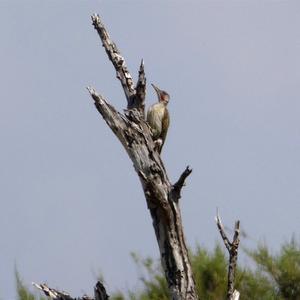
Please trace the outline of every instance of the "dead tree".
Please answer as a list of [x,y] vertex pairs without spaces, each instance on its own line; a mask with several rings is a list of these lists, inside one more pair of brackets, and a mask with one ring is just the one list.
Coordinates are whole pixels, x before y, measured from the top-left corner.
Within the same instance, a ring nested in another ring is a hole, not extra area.
[[221,236],[223,240],[225,246],[228,251],[229,255],[228,275],[227,290],[227,295],[226,299],[229,300],[238,300],[240,295],[238,291],[234,289],[234,284],[236,271],[238,254],[238,250],[240,239],[239,240],[240,231],[239,226],[240,228],[240,222],[239,220],[235,222],[235,228],[234,233],[233,240],[234,241],[230,242],[225,232],[224,227],[221,221],[221,219],[218,213],[215,219],[215,220]]
[[88,297],[90,296],[85,295],[80,298],[75,298],[71,297],[68,293],[54,289],[49,287],[45,284],[40,284],[32,283],[36,288],[42,291],[45,295],[51,299],[58,300],[108,300],[109,298],[105,289],[105,288],[102,283],[98,281],[94,289],[94,298]]
[[[146,80],[143,60],[141,63],[136,86],[126,65],[125,60],[115,44],[111,39],[101,20],[99,15],[92,15],[92,24],[98,33],[106,52],[116,71],[116,75],[122,86],[127,102],[127,109],[122,113],[118,112],[108,101],[91,87],[87,88],[94,101],[96,108],[123,146],[132,161],[141,183],[152,220],[159,248],[162,265],[168,285],[171,299],[176,300],[194,300],[198,299],[183,230],[179,201],[181,197],[181,191],[185,183],[186,178],[191,174],[192,170],[187,166],[176,183],[172,184],[168,177],[166,170],[157,148],[152,138],[151,130],[145,119],[145,108]],[[52,299],[63,300],[74,300],[69,294],[50,288],[44,284],[33,284]],[[108,296],[103,285],[99,281],[95,288],[95,300],[106,300]],[[86,300],[93,299],[86,296],[77,299]]]
[[91,87],[87,88],[95,102],[95,106],[106,122],[120,141],[128,154],[140,179],[149,210],[151,215],[155,232],[159,247],[162,264],[168,284],[170,293],[172,299],[198,299],[196,292],[182,225],[179,201],[181,194],[181,190],[184,185],[186,178],[191,174],[191,170],[188,166],[175,184],[172,184],[169,179],[165,168],[160,156],[152,139],[151,131],[145,120],[144,115],[146,87],[146,81],[143,60],[140,67],[137,84],[135,86],[131,75],[128,70],[124,59],[117,47],[110,37],[98,15],[92,15],[92,22],[100,37],[107,54],[115,69],[124,91],[127,101],[127,109],[122,115],[99,94]]

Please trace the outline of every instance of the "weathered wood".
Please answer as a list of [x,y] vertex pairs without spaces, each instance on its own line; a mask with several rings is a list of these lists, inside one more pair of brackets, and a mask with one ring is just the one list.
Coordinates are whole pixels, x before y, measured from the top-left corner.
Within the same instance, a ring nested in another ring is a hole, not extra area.
[[144,66],[144,62],[142,59],[140,66],[138,80],[135,90],[136,90],[136,94],[131,108],[136,108],[143,114],[145,114],[145,107],[146,87],[146,80]]
[[105,288],[103,284],[99,281],[96,284],[96,285],[94,289],[95,300],[108,300],[109,298],[109,296],[108,296]]
[[[198,299],[184,235],[179,204],[182,189],[186,179],[192,173],[188,166],[174,186],[170,181],[156,146],[152,138],[150,127],[146,122],[144,114],[146,89],[146,80],[143,60],[140,65],[138,81],[135,87],[132,77],[127,68],[125,61],[117,47],[111,40],[108,33],[100,19],[99,15],[92,15],[92,22],[100,37],[103,45],[117,73],[117,77],[120,81],[127,100],[127,109],[123,114],[119,112],[91,87],[87,88],[93,100],[98,111],[124,147],[129,156],[140,179],[151,216],[161,256],[161,261],[165,274],[169,289],[171,300],[194,300]],[[44,284],[33,284],[51,298],[59,300],[75,300],[69,294],[52,289]],[[104,286],[99,281],[95,288],[95,300],[104,300],[108,299]],[[89,296],[85,296],[76,300],[90,300]]]
[[172,191],[174,199],[178,202],[181,197],[181,191],[184,185],[185,185],[185,181],[187,177],[191,174],[192,171],[193,170],[188,167],[190,166],[187,166],[183,173],[181,175],[177,182],[173,185]]
[[231,300],[239,300],[240,293],[236,290],[234,290]]
[[103,284],[99,281],[98,281],[94,289],[94,298],[84,295],[82,297],[76,298],[71,297],[69,294],[63,291],[59,291],[55,289],[49,287],[45,284],[40,284],[32,283],[35,287],[42,291],[45,295],[51,299],[58,300],[106,300],[110,299]]
[[79,298],[74,298],[72,297],[67,293],[63,291],[59,291],[55,289],[49,287],[45,284],[40,284],[32,283],[35,287],[42,291],[48,298],[56,300],[93,300],[93,298],[91,298],[85,295],[83,297]]
[[134,87],[134,82],[132,77],[130,73],[127,68],[125,60],[118,49],[115,43],[111,40],[109,35],[105,27],[100,18],[97,14],[91,16],[94,27],[97,31],[108,56],[114,67],[116,71],[116,76],[120,81],[127,99],[127,109],[137,108],[143,111],[145,107],[144,103],[145,99],[146,81],[144,70],[144,64],[142,60],[139,72],[139,76],[138,81],[136,87]]
[[163,269],[168,283],[171,299],[178,300],[184,299],[191,300],[198,299],[195,289],[195,286],[184,235],[179,204],[179,200],[182,188],[187,177],[192,171],[188,168],[185,170],[176,184],[172,185],[169,179],[163,163],[153,141],[150,129],[144,118],[144,106],[146,83],[143,61],[141,64],[138,82],[134,91],[132,88],[133,82],[130,74],[126,67],[125,61],[118,50],[116,46],[111,40],[105,28],[98,15],[92,16],[93,24],[98,32],[109,58],[117,71],[126,96],[129,110],[126,110],[124,114],[119,113],[100,95],[91,87],[88,88],[90,94],[94,100],[97,109],[113,132],[121,142],[133,163],[135,169],[140,179],[149,210],[151,215],[155,232],[159,247]]
[[237,264],[238,252],[239,243],[240,241],[239,236],[240,232],[239,228],[240,224],[240,221],[236,221],[235,224],[235,228],[234,233],[233,240],[231,243],[227,236],[224,229],[221,219],[218,213],[217,214],[216,219],[216,223],[225,246],[227,249],[229,253],[228,279],[227,292],[227,300],[238,300],[240,295],[238,291],[234,289],[234,284]]
[[[103,117],[108,125],[119,139],[133,162],[135,170],[138,173],[152,218],[154,227],[160,250],[162,263],[170,290],[173,299],[197,299],[194,282],[183,231],[180,210],[178,201],[181,189],[185,179],[192,170],[188,169],[181,176],[177,184],[173,186],[169,180],[162,161],[153,141],[151,136],[151,132],[149,127],[138,110],[129,110],[123,115],[116,111],[103,97],[96,93],[93,88],[88,88],[97,109]],[[174,193],[174,190],[179,192]]]

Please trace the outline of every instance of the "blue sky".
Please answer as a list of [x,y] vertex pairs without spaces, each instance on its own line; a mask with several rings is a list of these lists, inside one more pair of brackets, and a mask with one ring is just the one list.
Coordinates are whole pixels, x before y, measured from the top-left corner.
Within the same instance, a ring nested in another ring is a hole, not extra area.
[[[13,269],[17,266],[25,282],[46,282],[51,286],[64,289],[76,296],[86,293],[91,294],[96,277],[100,271],[104,274],[109,291],[137,286],[137,271],[130,257],[130,251],[158,258],[158,249],[150,218],[138,178],[127,155],[95,109],[85,87],[91,84],[121,111],[126,105],[122,90],[90,21],[91,13],[99,13],[126,60],[132,75],[136,77],[140,59],[144,58],[148,83],[153,82],[171,94],[170,104],[171,124],[168,136],[162,155],[171,179],[175,181],[188,163],[193,169],[183,193],[181,204],[186,236],[189,246],[202,245],[210,248],[220,238],[213,219],[218,206],[224,223],[230,227],[238,217],[250,238],[241,242],[243,246],[255,247],[257,241],[265,241],[275,250],[293,235],[299,238],[300,182],[300,4],[296,1],[115,1],[108,0],[98,1],[71,0],[25,1],[0,0],[1,63],[0,116],[0,199],[1,203],[0,216],[0,299],[15,300]],[[152,104],[157,99],[150,85],[147,94],[147,105]]]

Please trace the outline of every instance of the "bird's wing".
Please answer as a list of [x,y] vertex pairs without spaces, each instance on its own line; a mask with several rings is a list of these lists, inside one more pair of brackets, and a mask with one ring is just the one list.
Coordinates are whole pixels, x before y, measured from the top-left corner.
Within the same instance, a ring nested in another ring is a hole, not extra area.
[[151,105],[148,109],[147,114],[147,121],[149,124],[152,119],[153,112],[153,108]]
[[170,122],[170,120],[169,113],[167,108],[165,108],[164,115],[162,121],[162,129],[161,136],[162,142],[161,149],[165,141],[169,126]]
[[150,127],[151,127],[151,131],[152,133],[153,139],[157,139],[160,136],[161,132],[161,127],[159,126],[159,122],[157,122],[157,110],[155,106],[156,105],[153,105],[149,107],[147,114],[147,121]]

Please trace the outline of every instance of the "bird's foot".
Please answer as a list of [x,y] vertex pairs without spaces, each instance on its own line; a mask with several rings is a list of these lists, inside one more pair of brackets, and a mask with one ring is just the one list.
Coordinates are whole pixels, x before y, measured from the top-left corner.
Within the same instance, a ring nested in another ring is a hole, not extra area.
[[159,151],[160,152],[162,145],[162,139],[158,139],[154,141],[155,147],[155,149]]

